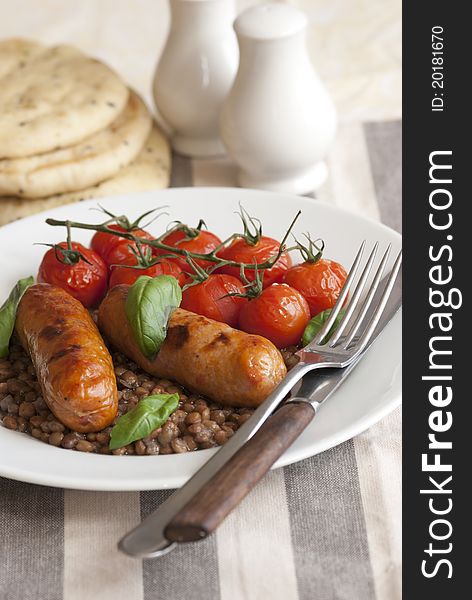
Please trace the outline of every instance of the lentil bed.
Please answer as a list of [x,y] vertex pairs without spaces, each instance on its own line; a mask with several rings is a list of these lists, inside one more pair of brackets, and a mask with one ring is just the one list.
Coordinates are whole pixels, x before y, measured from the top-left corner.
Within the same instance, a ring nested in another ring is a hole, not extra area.
[[178,393],[180,398],[178,407],[165,424],[143,439],[116,450],[111,451],[108,447],[112,425],[97,433],[84,434],[68,429],[55,418],[45,403],[30,359],[21,346],[13,342],[8,359],[0,359],[0,418],[4,427],[31,435],[35,438],[51,445],[77,451],[119,455],[148,455],[182,453],[222,445],[253,413],[252,409],[235,409],[219,405],[193,394],[187,394],[183,388],[168,380],[153,378],[119,352],[112,352],[118,387],[119,405],[117,418],[135,407],[139,400],[151,394],[164,393]]

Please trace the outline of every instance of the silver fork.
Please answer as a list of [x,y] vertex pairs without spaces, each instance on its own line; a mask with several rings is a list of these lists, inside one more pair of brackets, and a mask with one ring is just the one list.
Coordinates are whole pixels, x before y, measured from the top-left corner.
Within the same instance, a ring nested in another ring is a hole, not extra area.
[[[392,248],[386,249],[367,287],[379,245],[375,244],[359,276],[357,277],[366,245],[363,241],[357,253],[342,291],[325,324],[310,344],[297,353],[300,359],[298,363],[238,431],[183,487],[178,490],[153,513],[119,542],[120,549],[131,556],[152,557],[161,555],[171,550],[176,542],[193,541],[201,539],[211,533],[269,469],[275,461],[293,442],[314,417],[318,402],[309,402],[296,396],[271,415],[299,380],[311,370],[323,368],[342,369],[357,361],[369,344],[387,303],[401,267],[401,251],[397,256],[389,273],[382,278]],[[332,334],[328,336],[343,306],[346,312]]]
[[[381,317],[400,269],[402,260],[402,251],[399,252],[389,275],[382,295],[378,302],[376,309],[365,325],[364,320],[379,286],[391,249],[391,244],[386,249],[375,273],[365,298],[360,302],[361,297],[369,277],[378,249],[378,243],[375,244],[353,291],[352,296],[348,300],[348,295],[358,272],[365,247],[364,241],[358,251],[340,295],[327,320],[312,342],[297,353],[301,360],[289,374],[290,378],[297,380],[307,372],[320,367],[329,367],[344,368],[358,357],[363,352],[371,337]],[[345,304],[345,313],[330,338],[326,339]],[[363,323],[365,327],[359,332]]]

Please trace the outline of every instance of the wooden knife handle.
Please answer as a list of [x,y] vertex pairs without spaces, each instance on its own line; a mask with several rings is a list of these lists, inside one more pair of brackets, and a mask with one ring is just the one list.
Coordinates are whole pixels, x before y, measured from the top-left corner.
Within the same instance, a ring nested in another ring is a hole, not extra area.
[[184,542],[200,540],[212,533],[231,511],[235,508],[314,418],[315,412],[312,406],[305,402],[286,403],[273,414],[261,428],[192,498],[170,521],[165,530],[165,537],[171,541]]

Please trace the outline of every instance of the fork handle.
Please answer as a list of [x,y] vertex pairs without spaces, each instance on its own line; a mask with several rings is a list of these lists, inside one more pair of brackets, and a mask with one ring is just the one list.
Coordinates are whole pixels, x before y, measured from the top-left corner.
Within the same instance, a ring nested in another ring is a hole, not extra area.
[[260,429],[210,480],[202,486],[183,508],[175,515],[165,528],[165,537],[170,541],[185,542],[201,540],[211,534],[226,517],[232,511],[267,472],[274,463],[302,432],[313,419],[315,411],[311,404],[304,402],[289,402],[277,410]]

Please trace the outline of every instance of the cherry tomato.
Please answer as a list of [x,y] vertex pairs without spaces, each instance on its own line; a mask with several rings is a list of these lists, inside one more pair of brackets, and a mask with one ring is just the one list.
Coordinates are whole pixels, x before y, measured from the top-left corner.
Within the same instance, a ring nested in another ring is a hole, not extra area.
[[[136,250],[136,245],[131,241],[115,235],[101,232],[96,232],[91,241],[91,248],[101,256],[108,266],[112,264],[120,264],[133,255],[129,247],[130,244]],[[131,232],[138,237],[142,237],[151,240],[155,238],[146,231],[141,229],[136,229]],[[117,224],[111,224],[108,228],[121,232],[127,232],[124,228]]]
[[337,300],[347,278],[347,274],[343,266],[336,262],[326,259],[321,259],[316,262],[305,262],[299,265],[293,267],[286,272],[284,280],[290,286],[300,291],[307,301],[310,307],[312,317],[327,309],[333,307]]
[[210,274],[207,279],[202,282],[187,288],[183,291],[181,307],[190,311],[227,324],[233,327],[238,327],[239,314],[243,305],[247,302],[246,298],[234,296],[225,296],[230,293],[244,293],[244,288],[240,280],[230,275],[220,274]]
[[242,306],[239,319],[239,326],[244,332],[260,335],[268,339],[280,348],[298,344],[310,319],[310,312],[308,304],[300,292],[286,284],[273,284],[262,291],[260,295]]
[[[240,263],[253,264],[256,262],[259,264],[263,263],[276,255],[279,250],[280,243],[274,239],[264,236],[262,236],[258,242],[254,245],[249,244],[244,238],[237,238],[227,247],[217,254],[222,258]],[[266,288],[272,284],[281,282],[285,273],[292,263],[291,259],[288,253],[284,252],[276,263],[271,268],[263,270],[263,287]],[[230,274],[236,277],[240,276],[240,271],[238,267],[224,266],[219,271],[223,273]],[[250,281],[255,280],[255,271],[252,269],[245,269],[245,277]]]
[[[139,269],[135,268],[128,268],[125,266],[112,267],[109,283],[110,289],[117,285],[124,284],[132,285],[140,276],[145,275],[151,277],[156,277],[160,275],[169,275],[175,277],[182,286],[185,280],[185,276],[178,265],[163,258],[161,262],[146,268]],[[131,256],[126,261],[121,263],[121,265],[137,265],[137,261],[135,257]]]
[[[110,248],[121,241],[119,237],[114,235],[101,232],[96,232],[93,236],[90,244],[92,249],[96,252],[104,259]],[[123,232],[125,231],[120,225],[116,224],[111,224],[108,228],[118,231]]]
[[[49,283],[60,287],[77,299],[86,307],[96,306],[107,292],[107,266],[101,257],[95,252],[78,243],[72,242],[72,249],[81,253],[88,262],[81,259],[76,263],[71,265],[65,264],[58,260],[54,247],[46,252],[40,265],[37,280],[41,282]],[[64,249],[68,248],[67,242],[63,242],[57,245]]]
[[[112,271],[115,265],[130,264],[136,264],[136,258],[132,249],[137,251],[137,247],[135,243],[128,240],[123,240],[112,247],[107,253],[105,262]],[[145,251],[147,247],[142,246],[143,251]]]
[[[206,230],[201,230],[196,237],[185,240],[187,236],[185,231],[177,230],[170,233],[161,240],[166,245],[196,253],[203,254],[207,254],[215,249],[221,242],[220,238],[214,234]],[[184,272],[191,273],[192,269],[184,258],[177,255],[170,260],[177,263]],[[203,260],[194,261],[203,268],[210,266],[214,263]],[[162,249],[156,249],[155,254],[158,255],[169,253]]]

